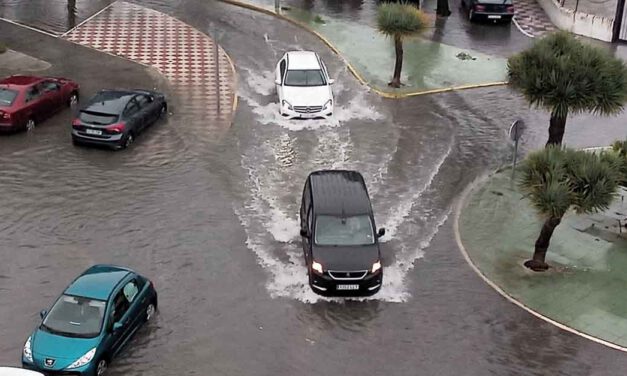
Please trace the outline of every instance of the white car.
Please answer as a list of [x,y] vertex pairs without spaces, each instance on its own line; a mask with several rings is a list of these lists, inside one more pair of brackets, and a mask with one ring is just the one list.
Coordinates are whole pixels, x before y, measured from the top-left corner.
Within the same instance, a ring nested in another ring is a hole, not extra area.
[[41,373],[24,369],[20,368],[6,367],[0,367],[0,376],[45,376]]
[[289,119],[298,118],[306,119],[313,118],[326,118],[332,116],[334,103],[331,86],[335,81],[329,77],[327,69],[317,53],[308,51],[289,51],[281,58],[276,67],[275,80],[279,102],[279,111],[281,115]]

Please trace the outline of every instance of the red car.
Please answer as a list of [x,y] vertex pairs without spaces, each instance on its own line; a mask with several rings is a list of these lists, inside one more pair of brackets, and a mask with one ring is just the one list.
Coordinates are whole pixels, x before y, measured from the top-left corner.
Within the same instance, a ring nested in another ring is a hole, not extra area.
[[0,81],[0,131],[27,130],[32,130],[35,125],[67,106],[73,106],[78,103],[79,95],[79,85],[71,80],[60,78],[28,76],[11,76]]

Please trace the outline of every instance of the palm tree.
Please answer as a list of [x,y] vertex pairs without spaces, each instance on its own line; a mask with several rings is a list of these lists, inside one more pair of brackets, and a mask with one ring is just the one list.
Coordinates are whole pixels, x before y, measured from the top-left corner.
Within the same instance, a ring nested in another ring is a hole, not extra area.
[[593,153],[568,149],[563,149],[558,146],[550,145],[546,148],[528,155],[522,166],[519,186],[529,199],[534,207],[544,219],[544,224],[536,241],[534,254],[532,259],[525,262],[525,266],[535,271],[543,271],[548,269],[545,259],[552,235],[555,229],[560,223],[565,213],[572,208],[578,214],[590,213],[605,210],[609,207],[617,192],[620,175],[616,164],[607,159]]
[[385,35],[394,38],[396,58],[393,80],[387,85],[397,88],[401,86],[400,78],[403,60],[403,39],[412,35],[416,35],[422,31],[427,27],[428,20],[424,13],[413,5],[404,2],[400,3],[385,3],[379,4],[377,22],[379,31]]
[[520,92],[532,106],[543,108],[551,112],[548,145],[562,143],[568,113],[590,112],[606,116],[618,114],[622,110],[627,97],[627,69],[621,60],[610,55],[607,51],[579,41],[569,33],[562,31],[550,35],[541,39],[530,48],[509,58],[508,63],[508,76],[510,86]]

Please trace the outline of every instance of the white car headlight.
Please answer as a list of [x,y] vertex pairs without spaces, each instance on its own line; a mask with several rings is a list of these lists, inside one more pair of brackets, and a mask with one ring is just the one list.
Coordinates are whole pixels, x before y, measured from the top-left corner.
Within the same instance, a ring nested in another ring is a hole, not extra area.
[[69,366],[66,368],[71,369],[81,367],[87,364],[93,360],[96,350],[96,348],[93,348]]
[[381,263],[382,262],[378,261],[374,263],[371,270],[372,272],[373,273],[374,273],[381,269]]
[[285,100],[284,101],[283,99],[282,104],[285,108],[286,106],[288,110],[293,110],[293,108],[291,104]]
[[323,109],[326,110],[331,108],[332,104],[332,99],[330,99],[323,105]]
[[321,274],[323,274],[323,269],[321,264],[315,261],[313,261],[312,265],[312,269],[317,272]]
[[31,341],[31,337],[28,337],[23,349],[23,355],[26,360],[30,362],[33,362],[32,352]]

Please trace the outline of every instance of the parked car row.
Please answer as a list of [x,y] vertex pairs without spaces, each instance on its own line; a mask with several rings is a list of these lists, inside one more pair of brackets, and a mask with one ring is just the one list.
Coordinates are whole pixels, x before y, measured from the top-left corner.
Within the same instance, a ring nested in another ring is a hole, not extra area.
[[[79,109],[72,123],[71,137],[74,145],[98,145],[121,149],[130,146],[141,132],[167,113],[167,101],[162,93],[144,90],[101,90]],[[26,76],[11,76],[0,81],[0,131],[30,131],[51,116],[67,107],[74,107],[78,105],[80,92],[79,84],[66,78]]]

